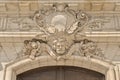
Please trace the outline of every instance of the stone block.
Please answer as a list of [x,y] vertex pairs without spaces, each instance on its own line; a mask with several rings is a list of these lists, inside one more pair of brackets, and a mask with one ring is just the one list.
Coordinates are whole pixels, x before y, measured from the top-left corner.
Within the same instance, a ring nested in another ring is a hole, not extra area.
[[31,11],[35,11],[38,10],[38,5],[39,7],[38,3],[31,3],[30,5],[30,9]]
[[92,3],[92,11],[98,11],[102,10],[102,8],[103,4],[101,3]]
[[17,12],[19,9],[19,4],[17,3],[6,3],[7,11]]
[[105,4],[104,2],[103,9],[105,11],[113,11],[115,8],[115,3],[111,2],[106,2]]

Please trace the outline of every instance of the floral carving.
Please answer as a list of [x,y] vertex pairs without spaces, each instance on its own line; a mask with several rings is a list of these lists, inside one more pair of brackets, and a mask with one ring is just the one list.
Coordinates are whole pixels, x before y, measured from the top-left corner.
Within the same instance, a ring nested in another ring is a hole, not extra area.
[[80,46],[80,50],[82,55],[88,57],[95,57],[104,58],[104,55],[101,49],[97,47],[97,44],[92,41],[85,39],[82,41],[81,40]]

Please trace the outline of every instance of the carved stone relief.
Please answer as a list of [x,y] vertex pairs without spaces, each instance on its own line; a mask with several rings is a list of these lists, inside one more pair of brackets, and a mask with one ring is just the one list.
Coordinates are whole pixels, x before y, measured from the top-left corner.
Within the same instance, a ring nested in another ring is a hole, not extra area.
[[[104,18],[97,18],[97,19],[92,17],[93,16],[89,16],[87,15],[86,17],[86,12],[85,14],[84,12],[80,10],[76,11],[72,9],[66,4],[65,3],[63,4],[55,3],[57,4],[53,4],[53,6],[48,9],[46,9],[44,8],[38,11],[36,11],[34,17],[32,16],[28,17],[29,15],[28,16],[12,17],[5,17],[1,18],[0,16],[0,22],[1,22],[0,26],[0,30],[3,31],[10,31],[8,30],[15,31],[41,31],[42,29],[43,28],[38,26],[42,26],[47,29],[48,29],[48,32],[51,33],[52,33],[57,30],[60,31],[67,30],[68,33],[72,33],[77,27],[74,27],[78,24],[76,23],[80,23],[77,25],[81,26],[81,25],[85,25],[86,22],[89,18],[90,19],[88,25],[87,23],[86,25],[88,29],[89,27],[92,30],[101,30],[102,26],[104,26],[104,22],[105,23],[109,22],[109,20]],[[58,27],[63,26],[60,28]],[[89,17],[88,19],[87,16],[88,17]],[[91,20],[90,18],[92,18]],[[82,28],[84,27],[80,27]]]
[[47,53],[55,59],[58,60],[62,58],[64,58],[64,59],[71,56],[74,52],[76,52],[81,56],[85,56],[90,58],[91,57],[99,58],[103,58],[104,56],[101,49],[97,47],[97,44],[92,41],[91,41],[87,39],[83,39],[77,40],[76,37],[75,37],[78,32],[81,33],[85,26],[88,25],[89,21],[90,21],[90,17],[84,12],[80,11],[75,11],[68,8],[70,7],[67,4],[59,3],[56,4],[53,4],[51,10],[40,10],[35,12],[33,20],[36,22],[37,28],[38,26],[40,30],[44,32],[45,38],[41,36],[41,34],[36,35],[35,39],[29,40],[24,41],[24,47],[23,52],[24,50],[24,55],[28,55],[31,59],[33,59],[37,56],[41,55],[43,51]]
[[94,30],[102,30],[104,25],[106,24],[104,23],[108,23],[110,20],[111,19],[100,18],[98,19],[94,19],[90,21],[89,21],[88,25],[89,23],[88,27],[89,29]]

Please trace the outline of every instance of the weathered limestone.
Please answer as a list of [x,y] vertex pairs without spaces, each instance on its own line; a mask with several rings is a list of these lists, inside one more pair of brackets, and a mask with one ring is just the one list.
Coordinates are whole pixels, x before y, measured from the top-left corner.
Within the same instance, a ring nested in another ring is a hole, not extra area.
[[[119,24],[120,20],[119,21],[120,15],[120,0],[110,1],[93,1],[95,0],[87,1],[78,1],[64,0],[61,2],[69,4],[68,5],[59,3],[57,5],[55,4],[51,7],[54,2],[60,2],[53,0],[49,2],[41,0],[43,1],[15,1],[14,3],[10,2],[3,2],[5,1],[0,2],[0,43],[1,43],[0,50],[0,63],[7,63],[1,65],[2,67],[0,71],[0,80],[16,80],[16,76],[19,74],[35,68],[47,66],[72,66],[81,67],[99,72],[105,75],[106,80],[120,80],[120,31],[119,33],[120,28]],[[66,16],[71,19],[67,22]],[[28,43],[24,43],[25,40],[28,40]],[[26,49],[23,53],[23,48]],[[102,52],[99,52],[99,49],[102,50]],[[47,10],[40,10],[45,8]],[[31,48],[25,48],[29,46]],[[37,53],[41,53],[38,56]],[[79,11],[79,9],[84,11]],[[24,53],[26,55],[21,55]],[[46,21],[44,24],[44,20]],[[69,14],[70,16],[66,15]],[[87,24],[84,26],[82,25]],[[103,55],[104,52],[104,57]]]

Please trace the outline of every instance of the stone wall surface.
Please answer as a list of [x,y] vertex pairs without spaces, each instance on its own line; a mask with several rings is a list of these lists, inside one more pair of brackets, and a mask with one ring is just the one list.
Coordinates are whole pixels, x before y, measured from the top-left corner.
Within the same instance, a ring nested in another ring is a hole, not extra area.
[[[55,66],[59,65],[74,66],[82,67],[100,72],[106,76],[106,80],[120,80],[120,1],[118,0],[111,1],[105,0],[95,1],[97,0],[77,0],[73,1],[69,0],[34,0],[36,1],[31,0],[25,1],[21,0],[3,1],[1,0],[0,3],[0,80],[16,80],[16,75],[31,69],[44,66],[50,66],[54,65]],[[61,3],[58,2],[61,1]]]

